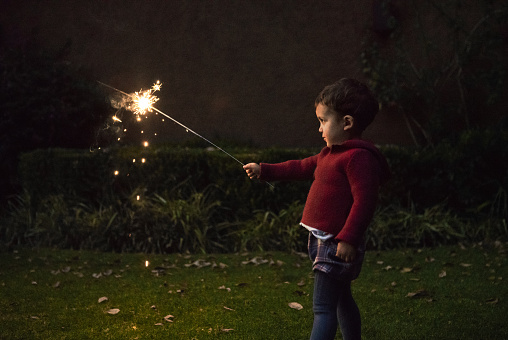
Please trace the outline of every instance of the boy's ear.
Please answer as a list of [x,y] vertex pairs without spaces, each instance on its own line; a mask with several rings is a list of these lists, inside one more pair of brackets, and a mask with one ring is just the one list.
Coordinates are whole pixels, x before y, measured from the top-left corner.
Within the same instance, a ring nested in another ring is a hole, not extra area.
[[352,129],[354,125],[354,117],[353,117],[350,115],[346,115],[343,117],[344,123],[344,131]]

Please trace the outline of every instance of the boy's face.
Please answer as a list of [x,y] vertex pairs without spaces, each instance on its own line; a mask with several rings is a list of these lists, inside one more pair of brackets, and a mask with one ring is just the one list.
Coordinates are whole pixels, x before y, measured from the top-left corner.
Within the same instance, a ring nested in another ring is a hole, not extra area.
[[328,147],[342,143],[348,139],[348,136],[346,132],[347,129],[345,120],[337,113],[333,110],[322,104],[318,104],[316,108],[316,115],[320,123],[319,132],[320,132]]

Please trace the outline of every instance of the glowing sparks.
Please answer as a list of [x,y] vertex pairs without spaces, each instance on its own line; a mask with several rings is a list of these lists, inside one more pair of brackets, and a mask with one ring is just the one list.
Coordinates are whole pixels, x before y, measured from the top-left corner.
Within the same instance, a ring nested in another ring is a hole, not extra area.
[[162,82],[161,84],[159,80],[152,86],[152,90],[155,91],[160,91],[160,89],[162,85]]
[[[137,117],[137,121],[141,121],[141,115],[146,115],[147,112],[155,112],[169,119],[180,126],[185,129],[186,132],[189,132],[200,138],[227,155],[234,160],[243,166],[244,164],[235,157],[208,139],[199,134],[177,120],[163,112],[152,106],[160,99],[152,93],[160,91],[162,84],[158,80],[152,87],[151,89],[145,91],[141,90],[133,94],[129,94],[101,82],[99,83],[124,95],[131,99],[126,102],[124,101],[112,101],[112,105],[118,108],[125,108],[133,112]],[[149,146],[148,141],[144,141],[142,146],[147,147]],[[273,186],[269,182],[268,185]],[[164,118],[161,119],[164,123]]]
[[145,262],[145,267],[148,267],[149,266],[149,262],[147,259]]
[[132,103],[131,109],[137,117],[138,122],[140,119],[139,115],[144,115],[148,112],[153,112],[153,105],[160,99],[156,96],[152,94],[156,91],[160,91],[162,84],[158,80],[152,87],[151,89],[143,91],[136,92],[132,95],[133,101],[133,105]]
[[118,176],[119,175],[119,171],[117,170],[115,170],[114,173],[115,176]]
[[[129,99],[119,100],[112,100],[112,106],[119,108],[126,108],[134,113],[136,116],[137,121],[141,121],[140,115],[144,115],[148,112],[153,112],[153,105],[160,99],[152,93],[160,91],[162,84],[159,80],[152,87],[151,89],[143,91],[142,89],[139,91],[132,94],[126,93],[115,88],[109,85],[99,82],[100,84],[116,91],[126,96]],[[112,118],[113,121],[118,122],[123,122],[115,114]]]

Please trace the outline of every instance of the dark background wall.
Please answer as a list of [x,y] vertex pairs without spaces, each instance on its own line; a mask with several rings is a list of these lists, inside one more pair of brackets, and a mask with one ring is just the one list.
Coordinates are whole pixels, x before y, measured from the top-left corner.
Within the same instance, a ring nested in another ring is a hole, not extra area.
[[[68,61],[89,68],[96,79],[128,93],[147,88],[159,79],[163,84],[156,107],[205,136],[252,143],[261,146],[318,146],[322,144],[313,105],[317,93],[326,85],[342,77],[354,77],[364,81],[360,56],[365,40],[375,34],[373,8],[380,1],[366,0],[344,1],[273,0],[269,1],[170,1],[156,0],[150,1],[0,0],[1,41],[4,47],[14,47],[34,36],[48,48],[57,49],[69,43]],[[407,144],[412,141],[402,118],[392,112],[382,111],[364,136],[380,144],[392,143]],[[185,130],[171,123],[153,120],[147,128],[158,133],[156,138],[180,141],[190,137]],[[411,27],[410,2],[396,1],[401,25]],[[424,18],[438,29],[441,23],[430,14]],[[413,52],[418,56],[418,46]]]

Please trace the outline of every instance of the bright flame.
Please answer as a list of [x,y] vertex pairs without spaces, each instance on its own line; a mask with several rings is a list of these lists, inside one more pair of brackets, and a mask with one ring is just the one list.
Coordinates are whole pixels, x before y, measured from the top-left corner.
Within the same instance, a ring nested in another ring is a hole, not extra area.
[[149,262],[147,259],[145,262],[145,267],[148,267],[149,266]]
[[139,92],[135,92],[133,96],[133,104],[132,109],[138,117],[137,119],[140,120],[139,115],[144,115],[148,112],[152,112],[153,106],[159,99],[158,97],[153,95],[153,92],[160,91],[162,84],[158,80],[152,87],[151,89],[144,91],[140,90]]
[[118,117],[114,116],[112,117],[113,121],[122,122]]

